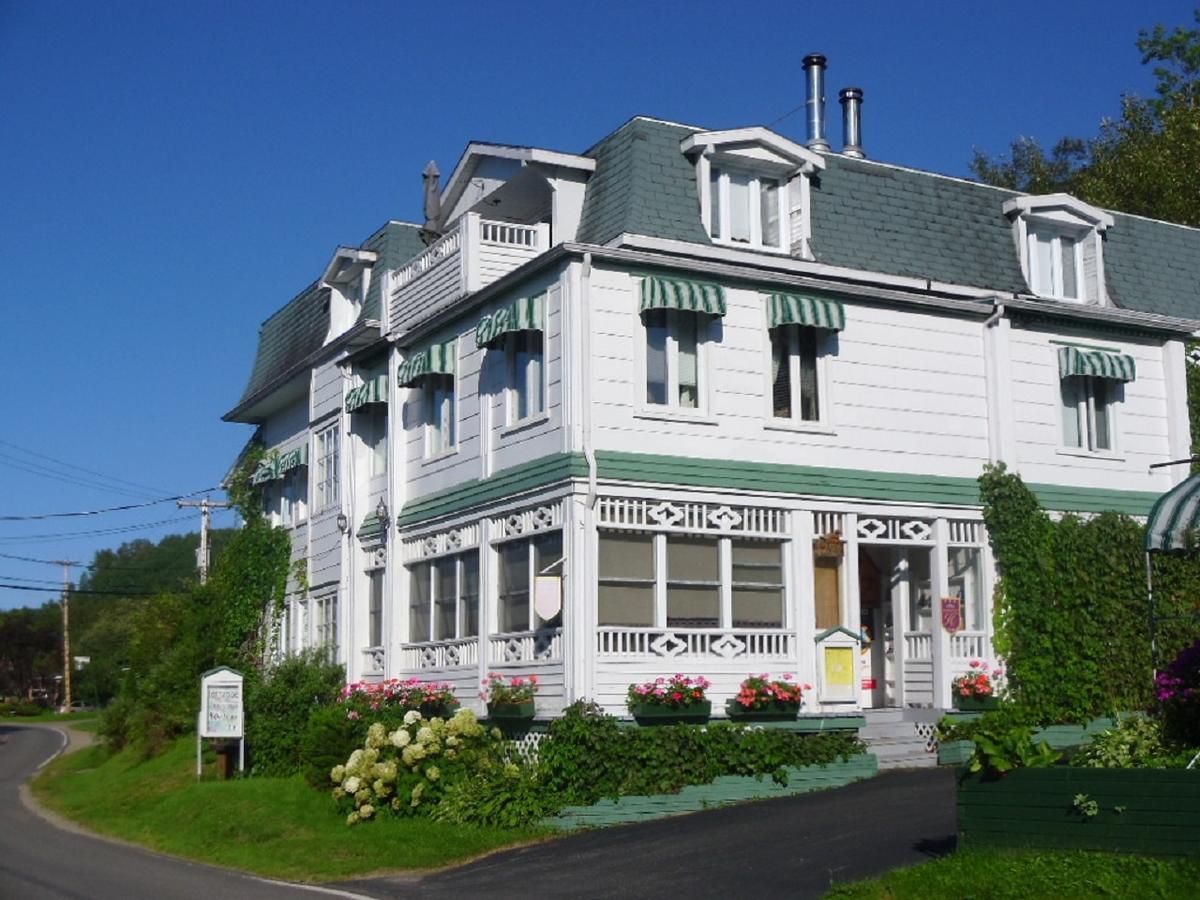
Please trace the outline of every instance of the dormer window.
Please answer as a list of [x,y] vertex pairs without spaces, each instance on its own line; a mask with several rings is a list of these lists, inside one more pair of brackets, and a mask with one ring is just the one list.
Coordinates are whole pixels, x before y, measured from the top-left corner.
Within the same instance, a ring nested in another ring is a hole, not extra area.
[[1114,224],[1111,215],[1065,194],[1017,197],[1003,205],[1004,213],[1013,219],[1014,235],[1023,271],[1031,292],[1040,297],[1071,302],[1107,305],[1103,260],[1103,233]]
[[738,247],[784,252],[795,249],[802,255],[807,255],[808,225],[808,177],[825,166],[824,160],[814,152],[764,128],[755,127],[726,131],[696,133],[683,140],[680,150],[695,161],[701,220],[713,242]]

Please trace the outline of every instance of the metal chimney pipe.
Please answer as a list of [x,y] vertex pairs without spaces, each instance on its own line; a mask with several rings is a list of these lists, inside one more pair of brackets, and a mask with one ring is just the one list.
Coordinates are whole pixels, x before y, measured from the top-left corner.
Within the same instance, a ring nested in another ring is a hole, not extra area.
[[823,54],[813,53],[804,57],[803,66],[806,72],[807,146],[816,151],[830,151],[830,146],[825,135],[825,71],[828,61]]
[[858,158],[864,158],[865,154],[862,147],[861,126],[861,111],[863,100],[863,92],[861,88],[853,87],[847,87],[840,91],[839,98],[843,108],[843,142],[842,155]]

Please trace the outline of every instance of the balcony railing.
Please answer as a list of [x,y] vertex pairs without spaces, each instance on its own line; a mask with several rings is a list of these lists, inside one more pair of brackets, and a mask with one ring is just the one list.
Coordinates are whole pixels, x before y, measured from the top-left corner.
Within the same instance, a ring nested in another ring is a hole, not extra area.
[[740,659],[791,660],[795,658],[795,633],[779,630],[723,629],[667,629],[603,626],[596,631],[596,651],[598,656],[610,659]]
[[986,648],[986,634],[981,631],[961,631],[952,635],[950,639],[950,650],[952,658],[969,660],[985,658],[988,654]]
[[906,632],[904,636],[905,646],[905,660],[932,660],[932,635],[928,632]]
[[485,220],[476,213],[467,213],[460,218],[454,227],[395,273],[389,299],[389,327],[394,333],[430,312],[488,285],[548,249],[550,233],[547,224],[527,225]]
[[401,668],[407,672],[428,669],[444,669],[470,667],[478,665],[479,639],[474,637],[460,639],[402,644],[400,650]]

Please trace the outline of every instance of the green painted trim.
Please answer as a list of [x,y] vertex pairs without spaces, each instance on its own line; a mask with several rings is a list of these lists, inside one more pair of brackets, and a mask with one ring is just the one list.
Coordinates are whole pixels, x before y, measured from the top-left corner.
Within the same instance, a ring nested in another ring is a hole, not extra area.
[[815,643],[820,643],[833,634],[840,632],[857,641],[863,642],[867,642],[866,637],[861,633],[856,633],[844,626],[836,626],[827,629],[814,637]]
[[583,454],[563,453],[548,456],[502,470],[485,479],[476,479],[417,499],[404,507],[397,518],[397,524],[402,527],[453,513],[521,492],[574,478],[587,477],[587,464]]

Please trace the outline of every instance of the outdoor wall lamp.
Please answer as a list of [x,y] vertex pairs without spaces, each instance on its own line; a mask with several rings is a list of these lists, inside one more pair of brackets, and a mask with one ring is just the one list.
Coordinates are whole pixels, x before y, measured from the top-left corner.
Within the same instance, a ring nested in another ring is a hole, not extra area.
[[349,524],[349,520],[344,512],[339,512],[336,521],[337,526],[340,532],[344,534],[347,532]]
[[383,529],[386,531],[389,524],[389,510],[385,500],[381,497],[376,508],[376,515]]

